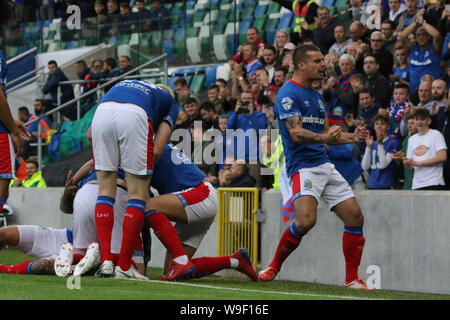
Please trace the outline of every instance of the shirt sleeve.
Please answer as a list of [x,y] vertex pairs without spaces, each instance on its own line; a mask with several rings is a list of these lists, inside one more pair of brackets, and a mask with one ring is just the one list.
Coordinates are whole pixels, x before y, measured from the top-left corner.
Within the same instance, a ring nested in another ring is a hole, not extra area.
[[436,131],[435,134],[435,139],[432,140],[435,142],[436,152],[438,152],[441,150],[447,150],[447,146],[443,135],[438,131]]
[[168,113],[164,118],[163,120],[169,123],[170,126],[173,131],[178,115],[178,111],[179,109],[178,105],[174,99],[173,100],[170,109]]
[[300,117],[302,116],[301,107],[294,97],[287,95],[283,95],[283,94],[279,92],[277,97],[276,104],[279,119],[282,120],[294,117]]

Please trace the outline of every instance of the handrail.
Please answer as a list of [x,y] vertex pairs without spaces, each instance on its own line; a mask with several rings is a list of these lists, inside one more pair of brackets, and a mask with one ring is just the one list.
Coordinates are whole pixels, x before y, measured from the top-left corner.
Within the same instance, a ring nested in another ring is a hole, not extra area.
[[7,64],[8,65],[16,61],[17,60],[18,60],[24,56],[25,56],[32,52],[37,50],[37,47],[34,47],[24,52],[13,58],[12,58],[6,62]]
[[[100,78],[102,79],[90,80],[74,80],[62,81],[58,83],[60,84],[79,84],[97,82],[104,82],[109,79],[114,79],[112,78]],[[141,75],[143,74],[128,76],[124,77],[124,79],[144,78],[156,78],[162,76],[164,76],[164,73],[156,73],[152,74],[147,74]],[[38,83],[42,83],[44,82],[40,82]]]
[[[79,100],[83,99],[96,92],[124,78],[129,75],[146,67],[149,65],[154,63],[160,60],[164,59],[164,67],[166,71],[164,75],[167,75],[167,59],[165,59],[168,55],[165,53],[123,74],[117,77],[113,78],[105,83],[95,88],[95,90],[91,90],[85,93],[78,97],[66,102],[59,106],[31,120],[24,125],[28,125],[35,122],[36,122],[43,118],[60,110],[74,103]],[[167,76],[165,76],[165,84],[167,84]]]
[[[17,82],[23,78],[25,78],[31,74],[36,73],[40,71],[45,67],[43,66],[40,67],[40,68],[32,70],[11,81],[7,83],[7,86],[10,86],[16,82]],[[11,92],[17,88],[15,86],[14,88],[10,88],[7,92],[7,93]],[[35,77],[39,77],[39,75],[35,75]],[[29,80],[28,78],[27,80]]]

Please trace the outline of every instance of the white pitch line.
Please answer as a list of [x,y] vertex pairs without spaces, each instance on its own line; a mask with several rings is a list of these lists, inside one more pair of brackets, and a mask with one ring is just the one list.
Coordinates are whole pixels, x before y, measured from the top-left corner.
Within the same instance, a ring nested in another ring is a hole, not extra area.
[[[202,288],[226,290],[237,291],[251,292],[271,294],[286,295],[317,297],[327,298],[342,299],[365,300],[384,300],[382,299],[378,299],[350,296],[326,295],[314,294],[298,293],[294,292],[272,291],[261,290],[251,289],[247,289],[227,287],[215,286],[195,284],[183,282],[166,281],[152,280],[137,280],[144,282],[149,282],[161,284],[176,285],[196,287]],[[137,279],[123,279],[128,280],[134,281]]]

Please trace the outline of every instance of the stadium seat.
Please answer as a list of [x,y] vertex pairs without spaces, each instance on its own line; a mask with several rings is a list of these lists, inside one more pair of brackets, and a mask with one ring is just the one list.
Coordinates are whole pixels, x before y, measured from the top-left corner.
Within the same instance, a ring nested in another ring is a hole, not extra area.
[[349,8],[349,0],[336,0],[334,6],[336,6],[338,12],[344,11],[345,10]]
[[336,0],[322,0],[322,6],[329,7],[333,7],[335,4]]
[[266,22],[268,18],[268,16],[266,15],[261,15],[256,18],[253,24],[253,27],[257,28],[261,36],[265,37],[264,33],[263,32]]
[[346,12],[346,13],[339,15],[335,18],[336,23],[339,24],[344,24],[352,19],[352,12]]
[[241,20],[242,19],[247,19],[253,17],[254,17],[254,15],[256,3],[254,3],[254,4],[246,6],[244,8],[242,12]]
[[230,35],[226,35],[226,49],[230,56],[235,56],[233,55],[237,52],[239,45],[239,35],[237,34],[228,34]]
[[228,25],[228,20],[226,19],[219,19],[215,24],[214,22],[213,29],[213,34],[215,35],[224,34],[227,23]]
[[280,29],[285,29],[290,27],[294,17],[294,14],[291,12],[286,12],[288,13],[284,13],[280,19],[279,23],[277,27],[278,31]]
[[265,40],[267,44],[273,44],[275,42],[275,38],[277,30],[271,29],[273,30],[267,30],[265,33]]
[[199,37],[190,37],[192,38],[187,38],[186,43],[187,52],[189,57],[191,61],[191,63],[200,63],[202,60],[200,56],[200,45],[201,45]]
[[193,76],[191,83],[189,87],[190,90],[196,93],[201,93],[199,92],[203,91],[206,79],[206,75],[204,74],[198,73]]
[[268,15],[273,14],[278,14],[280,11],[281,5],[278,3],[274,1],[271,1],[267,12]]
[[255,10],[254,15],[256,18],[262,15],[265,15],[267,10],[268,10],[268,5],[258,5]]
[[218,65],[214,65],[212,66],[208,66],[205,70],[206,79],[205,80],[205,88],[207,88],[211,85],[215,83],[216,79],[216,76]]
[[229,56],[227,52],[227,42],[226,38],[227,36],[223,34],[217,34],[219,35],[214,35],[213,39],[213,43],[214,53],[218,61],[224,61],[228,60]]
[[208,25],[216,22],[218,18],[219,11],[217,10],[213,10],[206,12],[206,13],[204,17],[203,22],[204,25]]

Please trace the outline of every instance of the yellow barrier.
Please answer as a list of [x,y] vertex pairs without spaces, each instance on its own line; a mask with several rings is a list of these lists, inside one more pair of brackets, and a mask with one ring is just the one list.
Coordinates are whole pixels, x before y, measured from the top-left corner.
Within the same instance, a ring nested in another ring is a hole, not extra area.
[[218,256],[231,255],[240,248],[246,248],[248,251],[253,264],[257,267],[258,251],[258,225],[256,219],[256,212],[258,208],[258,188],[218,188],[219,207],[218,214],[218,249],[217,247]]

